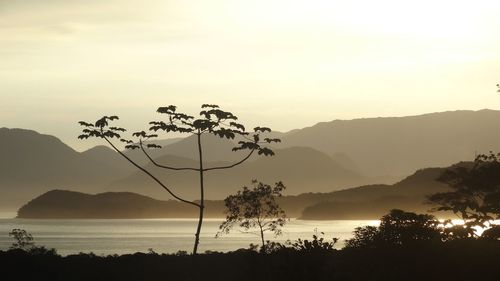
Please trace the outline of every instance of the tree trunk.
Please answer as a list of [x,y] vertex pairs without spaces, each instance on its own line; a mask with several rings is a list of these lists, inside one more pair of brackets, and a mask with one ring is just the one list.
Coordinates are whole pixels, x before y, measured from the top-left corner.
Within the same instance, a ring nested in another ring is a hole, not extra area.
[[259,225],[260,229],[260,233],[262,245],[262,249],[263,248],[265,247],[264,232],[262,226]]
[[203,159],[201,141],[201,133],[199,130],[197,136],[198,140],[199,160],[200,183],[200,200],[199,215],[199,219],[197,229],[195,236],[195,242],[193,251],[193,255],[196,255],[197,253],[200,237],[201,230],[203,221],[204,211],[204,184],[203,163]]

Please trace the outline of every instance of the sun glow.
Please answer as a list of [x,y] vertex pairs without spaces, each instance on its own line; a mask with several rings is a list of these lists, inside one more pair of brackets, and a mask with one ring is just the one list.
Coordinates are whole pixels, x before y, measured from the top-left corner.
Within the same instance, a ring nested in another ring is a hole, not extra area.
[[[268,120],[268,125],[282,131],[308,126],[320,121],[344,118],[411,115],[445,110],[495,108],[499,97],[491,94],[492,88],[498,82],[500,41],[497,35],[499,1],[424,1],[413,2],[388,0],[374,1],[280,0],[148,1],[73,1],[52,5],[29,1],[2,1],[0,7],[0,78],[4,82],[0,86],[0,121],[13,127],[29,127],[60,136],[67,142],[74,143],[74,121],[84,117],[92,117],[107,112],[107,105],[118,102],[120,108],[134,108],[137,125],[147,122],[157,106],[165,101],[191,109],[204,102],[215,102],[240,114],[244,120]],[[290,107],[295,109],[294,123],[287,121]],[[251,110],[260,107],[264,99],[273,109]],[[38,114],[34,120],[30,113],[36,107]],[[71,122],[59,121],[62,114]],[[65,104],[65,109],[56,105]]]

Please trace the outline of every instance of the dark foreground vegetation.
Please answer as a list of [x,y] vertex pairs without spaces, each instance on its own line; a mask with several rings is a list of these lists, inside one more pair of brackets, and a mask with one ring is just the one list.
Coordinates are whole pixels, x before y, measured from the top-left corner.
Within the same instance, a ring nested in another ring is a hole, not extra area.
[[356,228],[353,238],[346,241],[346,246],[340,250],[333,249],[338,239],[327,239],[317,232],[312,239],[291,241],[284,244],[269,242],[259,249],[253,245],[248,249],[242,249],[228,253],[208,252],[197,255],[190,255],[180,252],[176,254],[157,254],[151,249],[149,253],[140,253],[118,256],[100,256],[84,253],[62,257],[53,250],[35,246],[32,237],[23,230],[14,230],[11,234],[17,242],[7,251],[0,251],[0,263],[2,267],[2,280],[309,280],[464,280],[499,280],[498,266],[500,261],[500,235],[498,226],[493,226],[481,236],[458,230],[466,230],[467,226],[446,227],[430,215],[410,213],[399,210],[393,210],[383,218],[379,227],[368,226]]
[[443,243],[418,243],[411,245],[382,247],[378,248],[345,248],[341,250],[304,249],[300,250],[287,248],[265,254],[250,250],[241,250],[229,253],[208,253],[197,255],[161,255],[153,253],[139,253],[128,255],[103,257],[90,254],[81,254],[62,257],[53,253],[29,253],[19,249],[0,252],[0,263],[2,267],[2,280],[386,280],[499,280],[500,242],[492,240],[460,240]]

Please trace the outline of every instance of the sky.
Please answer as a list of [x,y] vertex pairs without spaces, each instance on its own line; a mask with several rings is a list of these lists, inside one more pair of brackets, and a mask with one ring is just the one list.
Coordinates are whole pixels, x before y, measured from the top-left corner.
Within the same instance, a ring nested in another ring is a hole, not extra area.
[[31,129],[56,136],[79,151],[96,144],[77,140],[79,120],[92,121],[104,115],[119,115],[121,119],[119,124],[133,131],[147,128],[147,121],[162,119],[156,112],[156,107],[173,104],[186,113],[197,114],[202,103],[214,103],[236,114],[244,124],[269,126],[275,130],[283,131],[310,126],[322,121],[370,117],[413,115],[432,112],[465,109],[500,109],[500,99],[495,86],[500,80],[500,1],[423,0],[419,1],[381,0],[375,1],[345,0],[209,0],[0,0],[0,127]]

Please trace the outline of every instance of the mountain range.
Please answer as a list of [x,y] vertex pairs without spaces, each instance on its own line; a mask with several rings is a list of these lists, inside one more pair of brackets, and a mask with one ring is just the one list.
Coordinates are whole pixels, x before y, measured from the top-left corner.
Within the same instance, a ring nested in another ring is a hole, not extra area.
[[[288,196],[320,191],[322,196],[336,190],[370,184],[374,185],[361,188],[370,190],[387,188],[417,170],[427,167],[445,167],[461,161],[473,159],[475,153],[500,150],[500,132],[497,128],[500,111],[482,110],[478,111],[457,111],[427,114],[416,116],[388,118],[372,118],[323,122],[311,127],[277,134],[283,141],[274,147],[276,157],[253,157],[247,162],[234,169],[226,171],[215,171],[207,174],[207,195],[209,199],[221,199],[255,179],[271,183],[280,179],[286,184]],[[98,146],[83,152],[76,151],[53,136],[40,134],[32,130],[0,128],[0,211],[13,211],[34,197],[53,189],[65,189],[87,193],[94,193],[126,191],[135,192],[163,200],[171,199],[166,193],[107,146]],[[161,140],[164,148],[152,151],[153,157],[160,163],[183,166],[196,166],[196,156],[193,137]],[[174,172],[155,169],[136,151],[125,152],[147,167],[182,195],[190,199],[197,199],[197,176],[191,172]],[[243,155],[230,151],[235,143],[212,136],[204,139],[206,166],[226,164],[240,159]],[[362,197],[363,192],[358,191],[347,196]],[[314,213],[314,209],[309,209],[303,216]],[[335,200],[339,206],[338,193]]]
[[[290,195],[278,198],[278,203],[285,211],[288,216],[303,219],[321,220],[342,219],[377,219],[393,208],[398,208],[421,213],[427,212],[432,207],[426,204],[426,195],[447,190],[448,187],[435,180],[445,170],[441,168],[429,168],[421,170],[393,185],[371,185],[325,193],[305,193],[294,196]],[[47,219],[62,218],[67,219],[90,218],[94,219],[125,218],[129,219],[148,218],[196,218],[198,214],[198,209],[175,200],[158,200],[135,193],[127,192],[109,192],[93,195],[71,191],[61,190],[53,190],[36,197],[18,210],[18,218],[42,218]],[[220,200],[206,200],[205,217],[224,217],[224,202]],[[450,214],[437,214],[442,217]]]
[[460,161],[473,159],[475,154],[500,150],[500,132],[498,125],[500,118],[500,111],[486,109],[477,111],[462,110],[403,117],[379,118],[369,118],[349,120],[337,120],[319,123],[311,127],[293,131],[284,137],[283,145],[290,146],[307,146],[330,155],[340,152],[350,157],[359,168],[358,172],[367,176],[379,176],[388,175],[401,177],[409,174],[418,169],[426,167],[442,167],[451,165]]

